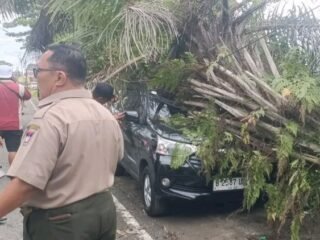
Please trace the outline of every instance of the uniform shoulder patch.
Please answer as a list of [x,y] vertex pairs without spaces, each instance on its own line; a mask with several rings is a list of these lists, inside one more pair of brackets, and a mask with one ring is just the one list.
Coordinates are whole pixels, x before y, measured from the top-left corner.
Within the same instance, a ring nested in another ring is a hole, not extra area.
[[40,126],[35,124],[30,124],[27,128],[26,132],[25,133],[25,137],[23,142],[24,144],[28,144],[34,135],[40,128]]
[[27,130],[33,129],[31,130],[36,130],[36,131],[40,129],[40,126],[36,124],[31,124],[27,126]]

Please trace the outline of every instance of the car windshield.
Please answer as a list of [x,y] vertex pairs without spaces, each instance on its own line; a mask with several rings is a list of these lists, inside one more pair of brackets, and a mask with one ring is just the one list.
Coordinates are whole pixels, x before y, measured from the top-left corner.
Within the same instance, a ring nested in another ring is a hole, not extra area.
[[170,119],[173,117],[180,115],[184,115],[188,114],[182,109],[172,104],[161,101],[160,100],[152,97],[149,103],[149,117],[153,122],[168,125],[170,124]]
[[184,136],[182,132],[178,128],[174,127],[174,121],[178,119],[182,116],[183,117],[187,116],[187,110],[186,110],[175,105],[171,102],[165,99],[158,98],[153,96],[149,101],[148,108],[148,118],[151,120],[159,134],[165,138],[166,138],[183,143],[191,143],[191,140],[186,136]]

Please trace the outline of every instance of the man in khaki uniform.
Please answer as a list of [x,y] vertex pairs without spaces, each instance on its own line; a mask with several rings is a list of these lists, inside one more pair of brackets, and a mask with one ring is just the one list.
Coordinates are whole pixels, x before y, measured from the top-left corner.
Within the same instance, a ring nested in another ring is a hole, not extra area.
[[115,240],[116,226],[116,214],[112,197],[108,190],[113,185],[114,179],[114,173],[118,162],[123,156],[123,139],[118,123],[109,111],[92,99],[90,92],[82,88],[86,78],[86,62],[80,51],[68,45],[56,45],[51,47],[42,55],[34,72],[38,80],[40,91],[40,99],[39,108],[24,134],[21,145],[8,174],[13,180],[0,195],[0,218],[23,204],[22,211],[24,218],[24,240]]

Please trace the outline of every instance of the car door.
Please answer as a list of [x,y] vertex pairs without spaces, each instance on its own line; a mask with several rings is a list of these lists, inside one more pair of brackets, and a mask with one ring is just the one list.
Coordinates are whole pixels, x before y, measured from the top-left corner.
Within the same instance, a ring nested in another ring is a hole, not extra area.
[[125,102],[124,100],[123,105],[123,110],[129,114],[137,113],[138,118],[136,119],[127,117],[122,121],[121,125],[123,133],[124,141],[124,148],[125,156],[121,164],[122,164],[126,171],[130,173],[133,177],[138,178],[139,163],[140,159],[139,154],[140,140],[138,136],[140,131],[143,127],[141,123],[140,118],[142,114],[143,107],[142,106],[142,95],[139,89],[133,90],[135,89],[131,89],[127,91]]

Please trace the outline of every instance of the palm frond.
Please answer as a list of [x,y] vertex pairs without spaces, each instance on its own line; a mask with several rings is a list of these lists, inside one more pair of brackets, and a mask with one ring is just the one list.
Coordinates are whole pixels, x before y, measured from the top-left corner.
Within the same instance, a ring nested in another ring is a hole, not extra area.
[[76,40],[86,42],[86,48],[91,48],[98,45],[105,51],[111,61],[117,56],[117,61],[124,63],[130,61],[138,56],[144,55],[149,59],[153,59],[166,51],[172,41],[177,35],[176,25],[173,15],[164,5],[163,1],[153,1],[132,3],[122,0],[103,1],[103,0],[91,2],[79,0],[73,1],[51,0],[48,5],[48,10],[51,16],[51,22],[55,22],[60,13],[64,13],[73,19],[74,34],[68,34],[68,40],[72,41]]
[[295,48],[299,48],[308,54],[309,58],[307,63],[312,71],[319,71],[320,41],[320,19],[317,17],[320,11],[320,5],[312,7],[309,7],[303,4],[295,4],[295,1],[291,6],[285,2],[279,2],[272,12],[271,10],[268,15],[257,24],[256,22],[252,22],[246,26],[244,33],[252,38],[263,35],[267,35],[269,39],[269,43],[273,46],[273,50],[276,56],[282,57],[287,53],[288,49]]
[[152,59],[164,53],[169,47],[173,39],[177,37],[177,31],[174,18],[172,14],[167,9],[162,6],[149,3],[139,3],[127,7],[121,11],[103,31],[99,38],[100,41],[104,41],[109,43],[109,51],[111,51],[114,46],[118,46],[120,60],[124,61],[133,59],[141,55],[147,56],[147,59]]
[[35,4],[41,3],[46,0],[0,0],[0,15],[6,19],[12,17],[16,15],[22,14],[27,12],[34,7]]
[[14,12],[15,1],[13,0],[0,0],[0,16],[1,16],[5,19],[6,19],[14,15],[15,11]]

